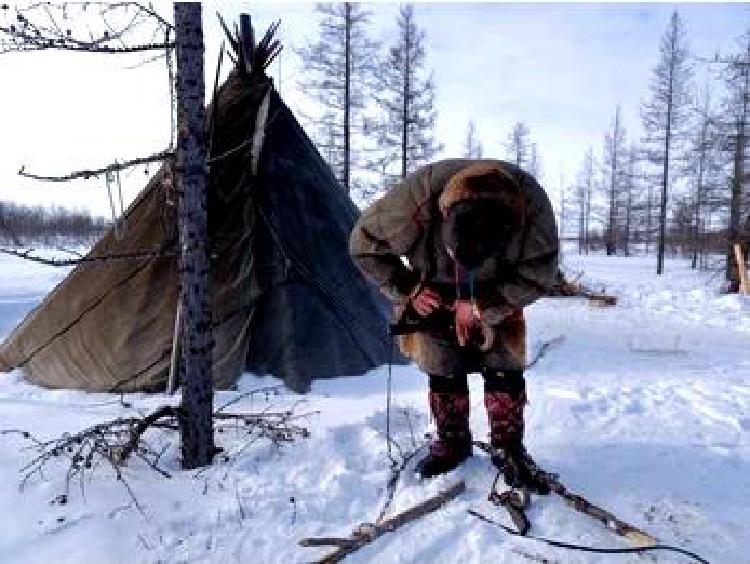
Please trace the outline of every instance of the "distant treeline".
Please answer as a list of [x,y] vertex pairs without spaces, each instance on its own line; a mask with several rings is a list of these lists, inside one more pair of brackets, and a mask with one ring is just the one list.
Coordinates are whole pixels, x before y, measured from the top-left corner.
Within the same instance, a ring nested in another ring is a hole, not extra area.
[[71,210],[60,207],[27,206],[0,201],[0,243],[7,245],[16,245],[27,244],[31,242],[42,243],[53,243],[60,238],[73,239],[87,242],[100,236],[108,226],[108,221],[103,218],[93,216],[88,212]]

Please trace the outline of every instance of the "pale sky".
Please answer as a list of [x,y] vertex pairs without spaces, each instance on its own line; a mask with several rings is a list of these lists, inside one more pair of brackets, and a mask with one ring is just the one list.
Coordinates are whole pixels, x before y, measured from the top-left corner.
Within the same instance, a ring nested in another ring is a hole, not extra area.
[[[659,41],[666,28],[672,10],[677,9],[685,20],[690,48],[696,55],[712,57],[716,51],[725,54],[735,49],[736,39],[750,27],[750,4],[629,4],[417,3],[416,21],[427,33],[428,68],[434,70],[438,114],[437,137],[446,145],[442,157],[459,156],[469,119],[474,119],[486,156],[504,158],[504,140],[515,121],[527,122],[542,154],[545,187],[556,203],[561,171],[571,183],[589,144],[600,155],[604,136],[619,102],[630,138],[641,136],[639,109],[641,99],[647,97],[651,71],[657,62]],[[16,173],[21,165],[36,173],[62,174],[76,169],[104,166],[115,158],[123,160],[163,150],[169,138],[168,91],[163,62],[128,70],[140,58],[43,52],[0,55],[0,199],[28,203],[44,203],[91,209],[95,214],[109,215],[109,204],[103,180],[57,185],[42,185],[19,178]],[[300,71],[293,48],[316,36],[318,19],[312,3],[247,3],[223,1],[203,3],[206,32],[206,83],[212,84],[221,35],[214,13],[218,10],[229,22],[244,10],[253,16],[257,35],[273,20],[281,19],[280,36],[286,48],[271,70],[281,94],[294,111],[307,103],[295,84]],[[372,37],[388,44],[393,41],[398,4],[366,4],[372,12]],[[126,203],[146,184],[145,170],[137,168],[125,180]],[[157,3],[157,8],[171,19],[171,4]],[[696,83],[704,84],[700,66]]]

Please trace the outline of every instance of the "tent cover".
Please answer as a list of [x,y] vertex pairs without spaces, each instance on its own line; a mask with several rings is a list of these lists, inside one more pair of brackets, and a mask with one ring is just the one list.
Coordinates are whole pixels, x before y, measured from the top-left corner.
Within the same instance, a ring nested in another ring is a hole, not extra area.
[[[348,257],[348,237],[359,212],[260,67],[248,71],[241,58],[207,110],[210,148],[208,198],[211,305],[214,342],[212,374],[216,388],[231,387],[244,371],[277,376],[295,391],[307,391],[313,379],[359,374],[389,361],[391,345],[387,336],[388,306],[378,292],[362,276]],[[27,380],[46,387],[104,391],[163,390],[170,368],[179,291],[178,264],[177,201],[169,162],[165,162],[125,213],[117,233],[111,228],[89,253],[88,258],[119,256],[123,258],[80,263],[0,345],[0,372],[21,368]]]

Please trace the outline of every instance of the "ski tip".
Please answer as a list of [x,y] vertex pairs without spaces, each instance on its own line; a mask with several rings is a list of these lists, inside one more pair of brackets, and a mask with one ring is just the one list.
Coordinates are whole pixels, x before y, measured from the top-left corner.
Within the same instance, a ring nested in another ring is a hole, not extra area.
[[625,533],[624,536],[632,542],[637,545],[646,547],[651,546],[655,546],[658,544],[658,540],[650,535],[641,531],[633,530]]

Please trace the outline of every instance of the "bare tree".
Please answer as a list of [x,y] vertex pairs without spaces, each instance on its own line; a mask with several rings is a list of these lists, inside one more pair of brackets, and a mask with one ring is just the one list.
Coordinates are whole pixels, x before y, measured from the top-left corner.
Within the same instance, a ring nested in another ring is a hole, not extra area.
[[442,149],[442,144],[437,142],[434,131],[437,114],[435,107],[435,87],[432,74],[427,75],[425,69],[425,32],[417,27],[412,4],[402,5],[397,19],[398,39],[390,48],[378,71],[375,97],[382,114],[378,139],[381,150],[380,156],[373,166],[387,177],[405,177],[408,171],[428,161]]
[[591,199],[594,188],[594,162],[593,151],[590,147],[585,154],[581,169],[578,175],[574,193],[575,205],[577,210],[578,230],[578,250],[579,254],[588,254],[591,211]]
[[717,117],[712,105],[711,92],[712,84],[707,80],[703,92],[693,107],[696,129],[690,135],[685,171],[690,180],[692,196],[692,225],[691,240],[692,268],[697,268],[705,259],[708,217],[716,210],[724,207],[724,198],[720,195],[723,185],[724,168],[720,152]]
[[463,149],[463,155],[465,158],[476,159],[481,159],[483,154],[483,147],[481,142],[477,137],[475,121],[470,120],[468,124],[466,136]]
[[531,149],[530,160],[529,164],[528,171],[536,179],[541,182],[543,178],[544,173],[543,168],[542,158],[536,142],[531,142]]
[[639,168],[639,149],[635,144],[631,143],[626,157],[627,161],[624,182],[624,196],[625,218],[623,228],[622,246],[625,256],[630,256],[631,252],[631,244],[633,240],[634,232],[634,215],[638,189],[637,185],[640,177]]
[[355,2],[317,4],[316,11],[323,16],[319,24],[319,36],[317,41],[311,42],[296,52],[301,56],[306,78],[300,81],[300,88],[325,109],[323,115],[317,122],[318,136],[318,146],[344,188],[348,193],[353,186],[352,173],[363,164],[357,152],[355,140],[357,133],[363,133],[366,121],[362,116],[365,106],[365,100],[371,84],[377,52],[378,44],[367,37],[366,29],[371,14]]
[[747,182],[745,163],[747,156],[747,131],[748,107],[750,100],[750,30],[742,39],[743,46],[740,52],[726,61],[725,78],[728,94],[724,102],[724,129],[725,147],[731,155],[732,164],[726,268],[726,280],[736,280],[737,267],[732,246],[738,239],[740,231],[741,211],[743,196],[743,184]]
[[17,247],[38,243],[48,245],[74,241],[82,243],[89,243],[102,235],[108,226],[104,219],[92,217],[90,213],[83,211],[73,211],[60,207],[45,207],[37,206],[31,207],[0,201],[0,243]]
[[621,185],[624,171],[624,163],[626,155],[625,140],[625,131],[622,125],[620,106],[618,104],[611,130],[605,135],[604,152],[604,165],[608,173],[607,192],[607,198],[608,214],[606,224],[606,255],[615,255],[617,251],[618,213]]
[[670,168],[674,159],[674,144],[684,132],[687,122],[687,113],[690,100],[689,85],[692,74],[692,70],[689,64],[685,28],[679,15],[675,10],[671,17],[669,26],[660,42],[660,57],[652,75],[650,100],[642,104],[641,114],[645,131],[644,145],[648,149],[649,161],[661,167],[661,192],[659,214],[659,230],[657,248],[657,274],[663,274],[668,200],[668,190],[670,183]]
[[522,122],[517,122],[513,127],[504,144],[506,151],[507,158],[517,166],[525,169],[530,165],[532,145],[530,139],[530,130],[526,124]]

